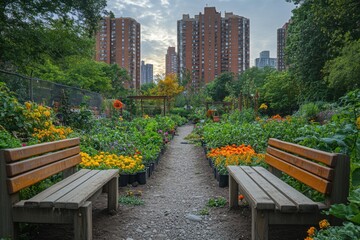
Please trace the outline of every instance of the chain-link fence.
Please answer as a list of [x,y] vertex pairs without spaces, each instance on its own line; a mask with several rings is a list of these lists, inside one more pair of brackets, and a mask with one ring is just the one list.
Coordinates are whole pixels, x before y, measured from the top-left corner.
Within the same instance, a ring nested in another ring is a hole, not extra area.
[[100,109],[103,99],[101,94],[81,89],[60,84],[35,78],[28,77],[15,73],[8,72],[0,69],[0,82],[5,82],[8,88],[12,91],[16,93],[18,98],[19,102],[33,101],[40,104],[41,103],[51,107],[56,105],[67,95],[69,103],[72,107],[78,107],[81,103],[85,103],[92,109]]

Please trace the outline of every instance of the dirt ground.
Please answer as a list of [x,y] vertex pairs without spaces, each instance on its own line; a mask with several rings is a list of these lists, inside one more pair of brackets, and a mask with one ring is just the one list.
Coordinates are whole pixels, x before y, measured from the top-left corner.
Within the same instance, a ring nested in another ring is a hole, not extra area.
[[[127,190],[142,191],[141,198],[145,205],[135,206],[120,205],[118,212],[114,214],[109,214],[106,209],[106,195],[99,198],[93,205],[93,238],[101,240],[110,239],[116,239],[132,240],[145,239],[149,240],[154,239],[230,239],[247,240],[251,238],[251,212],[247,206],[236,210],[229,210],[228,205],[222,208],[209,208],[209,215],[201,215],[200,211],[205,208],[209,199],[221,196],[228,199],[228,188],[219,188],[218,183],[214,178],[210,167],[207,162],[202,148],[188,143],[184,139],[193,129],[193,125],[186,125],[177,129],[177,135],[168,145],[158,164],[154,173],[147,181],[146,185],[123,187],[119,189],[119,195],[125,195]],[[67,226],[44,225],[34,238],[39,240],[50,239],[72,239],[72,229]],[[284,227],[270,229],[270,239],[304,239],[307,229]]]

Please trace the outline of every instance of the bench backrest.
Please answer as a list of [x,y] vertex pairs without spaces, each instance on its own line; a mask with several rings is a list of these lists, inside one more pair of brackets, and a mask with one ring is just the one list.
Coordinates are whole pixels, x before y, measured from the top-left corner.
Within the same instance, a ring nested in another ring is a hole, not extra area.
[[268,142],[268,146],[265,158],[266,163],[270,165],[270,170],[276,173],[277,170],[283,172],[312,188],[326,195],[326,204],[345,203],[347,200],[349,188],[350,163],[349,159],[346,155],[330,153],[306,147],[296,144],[286,142],[276,139],[271,138]]
[[6,169],[0,169],[1,173],[6,173],[6,183],[9,195],[16,193],[22,189],[32,185],[53,175],[68,169],[72,168],[81,162],[80,150],[79,145],[80,141],[79,138],[71,138],[73,139],[68,139],[18,148],[0,150],[0,167]]

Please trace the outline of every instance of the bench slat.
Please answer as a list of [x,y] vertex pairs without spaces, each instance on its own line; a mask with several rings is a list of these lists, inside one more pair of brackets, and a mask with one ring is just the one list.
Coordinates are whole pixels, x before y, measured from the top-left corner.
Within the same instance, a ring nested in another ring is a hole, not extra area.
[[54,194],[64,187],[80,178],[81,178],[89,172],[94,170],[85,169],[81,169],[81,170],[68,177],[57,183],[46,189],[30,199],[24,201],[23,205],[26,207],[39,207],[41,202],[48,197]]
[[285,142],[277,139],[271,138],[270,138],[268,142],[268,145],[283,150],[296,154],[300,156],[320,162],[324,163],[328,166],[335,166],[337,157],[337,155],[335,154],[322,151],[306,147],[296,144]]
[[253,167],[253,169],[261,175],[269,182],[272,184],[280,191],[284,194],[296,204],[299,211],[302,212],[312,212],[318,210],[319,203],[313,201],[289,185],[284,182],[280,179],[262,167]]
[[285,152],[271,147],[267,147],[267,153],[272,155],[283,160],[284,160],[289,163],[299,167],[327,180],[333,180],[334,174],[334,170],[328,167],[319,165],[320,164],[315,163],[303,158]]
[[73,139],[68,139],[57,141],[39,144],[19,148],[9,149],[5,149],[4,152],[4,157],[7,162],[11,162],[32,157],[37,155],[46,153],[62,149],[79,145],[81,139],[77,138],[71,138]]
[[229,173],[234,179],[238,184],[239,188],[241,191],[241,193],[245,195],[247,201],[251,202],[251,205],[258,209],[269,210],[275,209],[275,204],[273,200],[245,173],[239,166],[227,166]]
[[80,149],[77,145],[76,147],[69,148],[67,149],[52,153],[50,153],[33,158],[28,159],[21,161],[16,162],[12,164],[7,164],[7,173],[8,177],[12,177],[17,175],[43,166],[60,160],[66,158],[67,158],[80,153]]
[[98,174],[94,176],[90,179],[85,182],[80,186],[62,197],[55,202],[54,205],[55,208],[59,208],[76,209],[80,207],[84,202],[94,194],[108,182],[113,178],[118,176],[118,170],[112,169],[114,170],[103,170]]
[[283,161],[280,159],[266,153],[265,157],[265,161],[270,165],[296,179],[300,181],[318,191],[322,193],[329,194],[331,190],[331,184],[330,182],[304,170],[288,163]]
[[58,187],[57,191],[55,191],[51,194],[47,196],[42,199],[39,199],[39,206],[42,207],[53,207],[55,206],[55,202],[81,185],[92,178],[92,177],[97,176],[100,172],[100,170],[91,170],[80,176],[79,178],[73,179],[73,181],[65,183]]
[[262,188],[275,203],[277,207],[277,209],[283,212],[296,212],[297,210],[297,206],[291,201],[280,191],[273,186],[270,182],[263,178],[264,177],[257,172],[251,167],[247,166],[239,166],[242,170],[248,174],[258,186]]
[[8,190],[10,194],[17,192],[22,189],[26,187],[30,186],[44,179],[64,170],[76,165],[81,162],[81,155],[76,155],[69,158],[53,163],[37,169],[33,170],[21,175],[11,178],[7,179]]

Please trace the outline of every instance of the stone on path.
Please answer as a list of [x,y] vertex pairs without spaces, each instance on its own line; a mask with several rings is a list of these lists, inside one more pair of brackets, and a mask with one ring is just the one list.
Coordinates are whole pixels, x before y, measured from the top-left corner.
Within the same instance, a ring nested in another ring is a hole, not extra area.
[[193,221],[199,222],[203,219],[201,217],[193,214],[187,214],[185,217],[190,220]]

